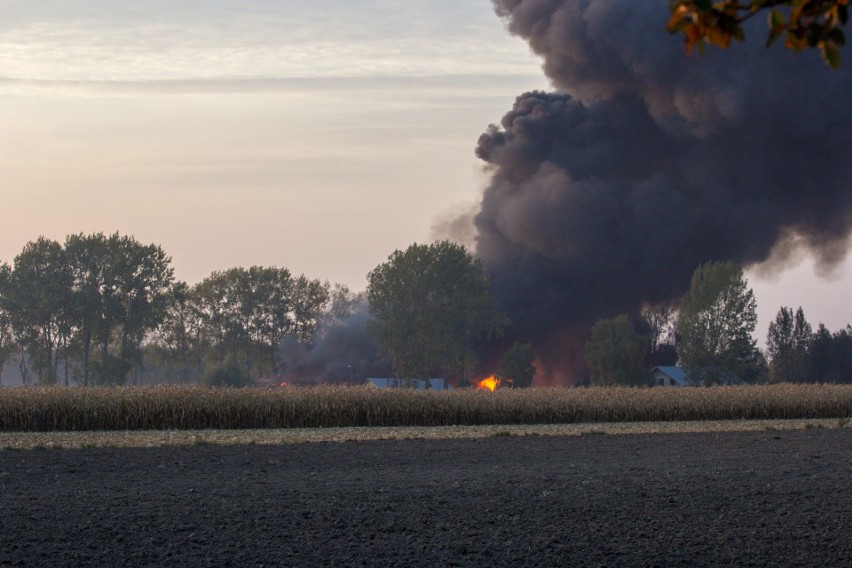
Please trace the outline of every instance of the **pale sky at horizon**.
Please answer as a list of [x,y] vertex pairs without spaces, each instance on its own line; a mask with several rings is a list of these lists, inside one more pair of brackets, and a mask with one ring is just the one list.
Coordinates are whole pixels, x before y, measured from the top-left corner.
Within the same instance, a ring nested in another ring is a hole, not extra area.
[[[431,240],[433,225],[473,206],[487,180],[472,150],[488,124],[498,122],[521,92],[549,87],[539,63],[522,40],[509,36],[487,0],[367,0],[356,3],[333,0],[296,1],[148,0],[128,4],[105,0],[0,0],[0,195],[3,211],[0,227],[0,261],[10,262],[26,243],[42,235],[59,240],[72,233],[118,232],[161,245],[172,258],[177,277],[191,283],[231,266],[273,265],[363,290],[366,273],[396,249]],[[809,259],[770,280],[750,272],[760,314],[757,336],[761,339],[779,306],[803,307],[814,328],[822,320],[832,331],[852,321],[852,262],[847,258],[831,280],[818,278]]]

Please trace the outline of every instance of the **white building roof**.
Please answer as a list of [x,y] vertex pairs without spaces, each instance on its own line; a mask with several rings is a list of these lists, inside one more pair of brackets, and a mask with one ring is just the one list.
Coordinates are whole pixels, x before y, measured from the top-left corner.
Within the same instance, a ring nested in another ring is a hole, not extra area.
[[658,372],[665,374],[667,376],[675,383],[682,386],[689,384],[689,381],[686,373],[682,368],[675,366],[658,366],[651,371],[655,374]]
[[429,379],[428,388],[426,381],[419,379],[412,380],[391,378],[368,378],[366,384],[378,388],[401,388],[410,386],[417,389],[448,390],[453,390],[452,386],[447,383],[443,378],[433,378]]

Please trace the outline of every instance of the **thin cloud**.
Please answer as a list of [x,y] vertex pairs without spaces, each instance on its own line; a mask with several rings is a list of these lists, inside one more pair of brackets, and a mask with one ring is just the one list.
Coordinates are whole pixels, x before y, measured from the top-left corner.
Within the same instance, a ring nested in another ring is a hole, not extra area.
[[318,95],[344,92],[353,93],[383,92],[394,90],[402,94],[409,91],[419,104],[425,99],[448,96],[464,99],[493,97],[495,88],[505,89],[513,85],[520,89],[537,84],[544,88],[545,84],[538,75],[522,74],[511,75],[499,74],[451,74],[453,75],[371,76],[354,77],[342,76],[312,77],[205,77],[186,79],[131,80],[63,79],[34,79],[0,76],[0,93],[22,95],[42,93],[75,96],[119,96],[205,94],[305,94]]
[[308,5],[265,2],[198,2],[165,3],[150,0],[129,8],[121,3],[86,0],[73,3],[74,11],[58,2],[13,3],[15,17],[0,19],[0,67],[9,78],[52,80],[107,80],[118,81],[202,79],[213,77],[280,77],[375,76],[483,73],[517,73],[528,70],[530,55],[522,45],[502,42],[501,23],[475,2],[454,6],[438,0],[402,5],[374,0],[355,4],[341,1],[312,2]]

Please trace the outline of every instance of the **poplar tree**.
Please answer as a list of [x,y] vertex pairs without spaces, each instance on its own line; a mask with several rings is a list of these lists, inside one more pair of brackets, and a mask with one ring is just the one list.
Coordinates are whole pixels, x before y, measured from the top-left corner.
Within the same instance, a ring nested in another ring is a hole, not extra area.
[[723,382],[734,375],[741,378],[750,374],[755,359],[756,343],[752,337],[757,321],[755,296],[748,286],[741,268],[730,262],[711,262],[699,266],[693,274],[690,287],[681,301],[677,326],[679,338],[678,351],[680,361],[692,381],[707,384]]
[[811,326],[806,320],[801,307],[794,313],[791,307],[781,307],[774,321],[770,323],[767,336],[767,354],[770,360],[770,377],[773,382],[802,382],[809,381],[812,375],[811,354],[811,347],[813,343],[813,334]]
[[507,386],[511,388],[525,388],[530,387],[535,374],[536,370],[533,364],[535,357],[531,344],[528,343],[524,344],[514,343],[512,347],[506,351],[498,364],[495,375],[500,381],[500,386]]
[[622,315],[612,319],[601,319],[593,326],[590,339],[586,345],[584,357],[590,372],[590,385],[595,386],[606,386],[621,385],[638,386],[648,384],[650,377],[644,366],[644,360],[649,348],[649,339],[635,331],[627,315]]

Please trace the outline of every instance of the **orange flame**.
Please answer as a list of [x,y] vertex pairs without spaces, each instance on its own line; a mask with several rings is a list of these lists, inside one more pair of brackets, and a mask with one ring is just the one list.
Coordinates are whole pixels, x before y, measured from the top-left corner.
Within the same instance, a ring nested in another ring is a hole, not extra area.
[[477,389],[494,391],[500,383],[500,380],[494,377],[493,375],[482,380],[477,383]]

